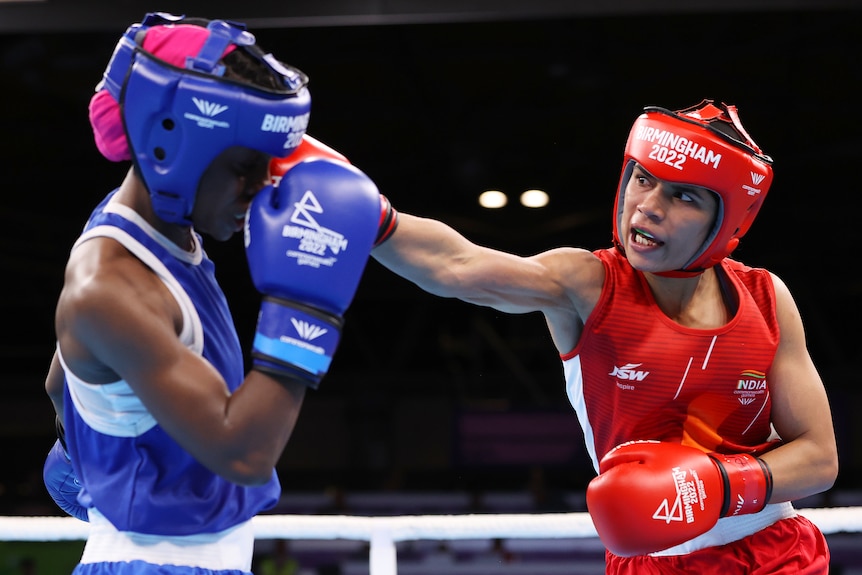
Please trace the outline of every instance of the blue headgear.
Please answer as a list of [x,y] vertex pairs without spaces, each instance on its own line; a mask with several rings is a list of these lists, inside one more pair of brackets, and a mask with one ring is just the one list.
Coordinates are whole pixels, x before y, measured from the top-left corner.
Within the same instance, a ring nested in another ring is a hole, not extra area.
[[[141,23],[130,26],[117,45],[97,90],[104,89],[120,104],[125,131],[133,160],[150,193],[155,211],[163,220],[174,223],[189,224],[199,181],[206,168],[220,153],[232,146],[246,147],[277,157],[287,156],[299,145],[307,127],[310,111],[310,95],[307,89],[308,78],[299,70],[282,64],[270,54],[264,54],[255,44],[255,37],[240,24],[219,20],[210,21],[205,29],[210,33],[197,55],[187,55],[184,69],[171,65],[143,48],[145,35],[151,27],[182,22],[182,18],[162,13],[149,13]],[[218,63],[226,49],[232,44],[257,57],[283,82],[283,88],[269,89],[223,77],[225,67]]]

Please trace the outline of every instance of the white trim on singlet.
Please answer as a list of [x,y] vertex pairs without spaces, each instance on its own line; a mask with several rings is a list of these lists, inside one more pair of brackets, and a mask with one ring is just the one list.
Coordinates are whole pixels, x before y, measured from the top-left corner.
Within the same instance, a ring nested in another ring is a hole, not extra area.
[[171,536],[144,534],[130,531],[118,531],[96,508],[89,508],[90,531],[81,557],[80,564],[111,562],[143,561],[151,564],[196,567],[215,571],[230,570],[250,572],[254,542],[254,529],[250,520],[217,533],[206,533],[183,536]]
[[650,554],[654,556],[672,556],[685,555],[704,548],[725,545],[732,542],[737,541],[764,529],[780,520],[796,517],[797,513],[790,502],[769,504],[761,511],[755,514],[744,515],[720,518],[714,527],[705,533],[677,546]]
[[113,213],[133,223],[140,228],[149,236],[167,250],[177,259],[195,265],[199,264],[203,258],[203,250],[198,237],[195,233],[191,233],[192,244],[192,251],[185,251],[157,230],[139,214],[129,207],[114,201],[110,201],[105,207],[103,213]]
[[584,385],[583,372],[579,355],[577,355],[564,361],[563,365],[566,383],[566,389],[568,397],[583,431],[585,445],[597,474],[599,469],[598,460],[596,455],[593,431],[589,421],[584,393]]
[[57,356],[65,373],[66,381],[72,401],[81,417],[88,426],[101,433],[116,437],[136,437],[142,435],[156,425],[156,421],[126,382],[122,380],[106,384],[89,384],[72,374],[62,357],[62,353],[58,345]]

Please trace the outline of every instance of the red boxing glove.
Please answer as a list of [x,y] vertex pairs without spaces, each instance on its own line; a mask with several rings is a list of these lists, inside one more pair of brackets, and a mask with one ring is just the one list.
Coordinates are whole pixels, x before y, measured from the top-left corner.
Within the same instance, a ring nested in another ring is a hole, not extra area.
[[678,545],[708,531],[722,517],[760,512],[766,504],[772,491],[772,474],[764,461],[747,454],[708,454],[689,446],[651,441],[636,441],[623,444],[610,451],[600,462],[600,475],[592,480],[587,489],[587,507],[600,538],[609,551],[623,557],[648,554]]
[[283,158],[274,157],[270,162],[270,168],[271,184],[277,187],[284,174],[298,163],[307,159],[322,158],[332,159],[344,162],[350,164],[349,160],[344,155],[339,152],[307,134],[304,134],[300,144],[291,154]]
[[[285,173],[299,163],[308,159],[327,158],[350,163],[346,156],[307,134],[304,134],[300,144],[291,154],[283,158],[273,158],[270,162],[270,170],[271,184],[277,187]],[[384,195],[380,193],[380,206],[381,210],[377,234],[373,246],[376,247],[388,239],[396,230],[398,223],[398,213]]]

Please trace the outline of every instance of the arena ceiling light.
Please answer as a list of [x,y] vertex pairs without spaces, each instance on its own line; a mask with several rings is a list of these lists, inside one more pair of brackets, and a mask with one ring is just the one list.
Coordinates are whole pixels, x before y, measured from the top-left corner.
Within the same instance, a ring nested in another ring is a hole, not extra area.
[[495,190],[489,190],[480,194],[478,200],[480,205],[485,208],[492,209],[498,209],[504,207],[508,201],[506,194],[501,191]]
[[520,201],[523,206],[531,208],[538,208],[545,207],[549,201],[549,197],[547,193],[542,190],[535,189],[531,189],[523,192],[520,196]]

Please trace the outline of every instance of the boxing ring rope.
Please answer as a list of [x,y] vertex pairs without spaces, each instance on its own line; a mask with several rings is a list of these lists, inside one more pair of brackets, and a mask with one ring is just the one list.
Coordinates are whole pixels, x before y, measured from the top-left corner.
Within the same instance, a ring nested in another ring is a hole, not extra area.
[[[522,538],[586,538],[598,536],[587,513],[546,513],[542,514],[509,514],[415,515],[375,517],[336,515],[261,515],[252,520],[256,539],[287,539],[326,540],[341,539],[366,541],[370,543],[370,575],[395,575],[397,571],[396,542],[412,540],[436,540]],[[0,517],[0,541],[54,541],[87,540],[89,525],[71,517]],[[862,532],[862,507],[835,507],[831,508],[805,508],[797,511],[818,526],[824,534],[847,532]]]

